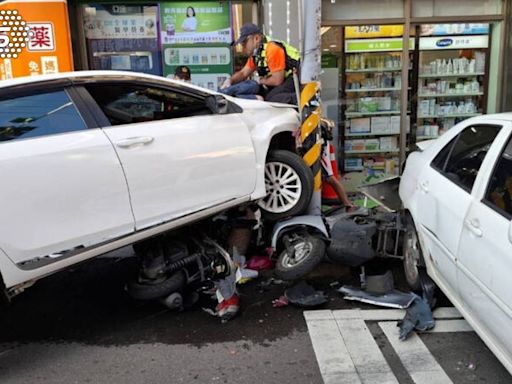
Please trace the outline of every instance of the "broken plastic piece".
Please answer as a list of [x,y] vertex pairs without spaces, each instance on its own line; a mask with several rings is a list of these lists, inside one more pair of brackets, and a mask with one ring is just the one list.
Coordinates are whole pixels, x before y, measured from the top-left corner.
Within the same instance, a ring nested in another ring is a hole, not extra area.
[[275,308],[287,306],[289,303],[289,301],[287,297],[285,296],[281,296],[277,299],[274,299],[272,302],[273,307]]
[[399,337],[400,340],[406,340],[413,330],[426,331],[434,328],[435,322],[433,315],[427,300],[414,294],[414,300],[411,306],[407,310],[404,319],[397,324],[400,328]]
[[248,261],[246,267],[250,269],[258,271],[272,269],[274,266],[274,264],[267,255],[257,255],[256,256],[252,256]]
[[405,293],[397,290],[393,290],[387,293],[383,294],[369,292],[356,288],[348,286],[342,286],[337,290],[344,295],[344,299],[347,300],[357,301],[380,306],[403,309],[408,308],[417,296],[413,292]]
[[289,303],[305,307],[317,306],[323,304],[328,300],[323,291],[317,291],[311,286],[302,280],[301,282],[290,288],[285,291],[285,297],[288,299]]

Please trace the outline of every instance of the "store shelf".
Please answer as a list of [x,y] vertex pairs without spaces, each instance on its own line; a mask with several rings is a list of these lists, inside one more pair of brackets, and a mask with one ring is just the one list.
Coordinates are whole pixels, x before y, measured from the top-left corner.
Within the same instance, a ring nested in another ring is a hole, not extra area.
[[418,118],[420,119],[424,119],[443,118],[455,118],[468,117],[472,117],[481,115],[481,113],[466,113],[464,114],[459,114],[439,115],[418,115]]
[[378,150],[347,150],[343,152],[346,154],[362,154],[381,153],[399,153],[400,151],[397,147],[396,149],[386,150],[376,149]]
[[417,141],[422,140],[431,140],[436,139],[440,136],[417,136],[416,139]]
[[419,78],[456,78],[463,77],[461,78],[467,77],[471,77],[482,76],[485,74],[482,72],[473,72],[475,73],[471,73],[451,74],[421,74],[420,73]]
[[344,91],[348,93],[355,92],[353,93],[360,92],[374,92],[393,91],[401,91],[401,88],[397,88],[392,87],[388,88],[367,88],[351,89],[347,89]]
[[460,97],[475,96],[479,96],[483,95],[483,92],[471,92],[467,93],[443,93],[433,94],[435,93],[429,94],[418,94],[418,98],[425,98],[446,97]]
[[349,117],[353,117],[370,116],[389,115],[394,115],[402,113],[398,110],[394,110],[396,111],[386,111],[366,112],[345,112],[345,116],[348,118]]
[[400,135],[399,131],[398,133],[347,133],[346,132],[345,137],[361,137],[380,136],[396,136]]
[[346,69],[345,72],[348,73],[362,73],[381,72],[401,72],[402,68],[398,68],[375,68],[355,69]]

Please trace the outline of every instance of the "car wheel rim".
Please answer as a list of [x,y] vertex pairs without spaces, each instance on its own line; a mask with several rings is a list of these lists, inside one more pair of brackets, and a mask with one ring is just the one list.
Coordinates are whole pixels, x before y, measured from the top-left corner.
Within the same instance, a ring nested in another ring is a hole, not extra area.
[[293,244],[294,254],[292,258],[287,251],[286,255],[282,258],[282,265],[287,268],[294,267],[299,264],[304,260],[305,260],[310,253],[312,249],[312,243],[307,241],[303,241]]
[[408,276],[410,281],[414,281],[417,280],[419,274],[418,270],[419,256],[419,246],[417,236],[414,230],[407,231],[406,245],[404,255],[405,271]]
[[268,162],[265,167],[265,184],[267,195],[259,201],[259,206],[268,212],[277,213],[281,213],[289,211],[299,202],[302,191],[302,186],[300,178],[296,171],[291,167],[286,164],[278,162]]

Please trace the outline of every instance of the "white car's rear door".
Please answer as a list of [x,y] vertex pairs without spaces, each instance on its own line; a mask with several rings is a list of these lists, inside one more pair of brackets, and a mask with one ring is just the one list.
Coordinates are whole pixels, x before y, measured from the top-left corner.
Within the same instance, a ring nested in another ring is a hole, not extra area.
[[458,254],[459,264],[459,290],[465,309],[478,324],[482,331],[481,336],[488,339],[498,351],[494,351],[497,355],[501,353],[508,357],[510,365],[512,353],[512,340],[509,336],[509,331],[512,327],[512,291],[509,284],[512,272],[512,240],[509,236],[509,232],[512,227],[512,149],[511,129],[509,125],[500,134],[495,141],[478,177],[478,189],[465,217]]
[[247,197],[254,191],[256,180],[256,159],[249,130],[240,118],[238,113],[212,114],[204,99],[149,85],[125,83],[121,86],[111,87],[110,93],[94,87],[87,87],[92,96],[97,100],[112,126],[103,128],[115,147],[123,166],[128,181],[137,230],[145,228],[240,197]]
[[72,101],[73,90],[49,84],[15,94],[0,94],[0,174],[2,178],[0,193],[0,247],[20,268],[33,269],[71,255],[76,251],[134,231],[134,219],[131,211],[127,187],[120,163],[110,142],[100,128],[90,129]]

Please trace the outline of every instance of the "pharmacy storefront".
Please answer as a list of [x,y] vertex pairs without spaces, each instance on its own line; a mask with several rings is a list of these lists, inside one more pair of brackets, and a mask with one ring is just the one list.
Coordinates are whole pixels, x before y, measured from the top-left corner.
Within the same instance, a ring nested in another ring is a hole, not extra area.
[[94,2],[82,1],[72,1],[70,5],[75,25],[74,48],[76,67],[81,69],[134,71],[168,77],[173,77],[177,67],[184,65],[190,67],[192,83],[215,91],[233,72],[235,65],[231,44],[243,22],[251,21],[252,2],[246,1],[128,1],[107,1]]
[[506,71],[507,18],[508,2],[496,0],[478,1],[450,1],[424,0],[420,1],[398,0],[379,2],[379,8],[371,1],[330,1],[322,1],[322,92],[325,114],[338,123],[336,146],[341,172],[359,174],[359,180],[366,181],[386,175],[400,173],[400,167],[409,151],[418,141],[436,138],[464,119],[482,114],[503,111],[507,104]]

